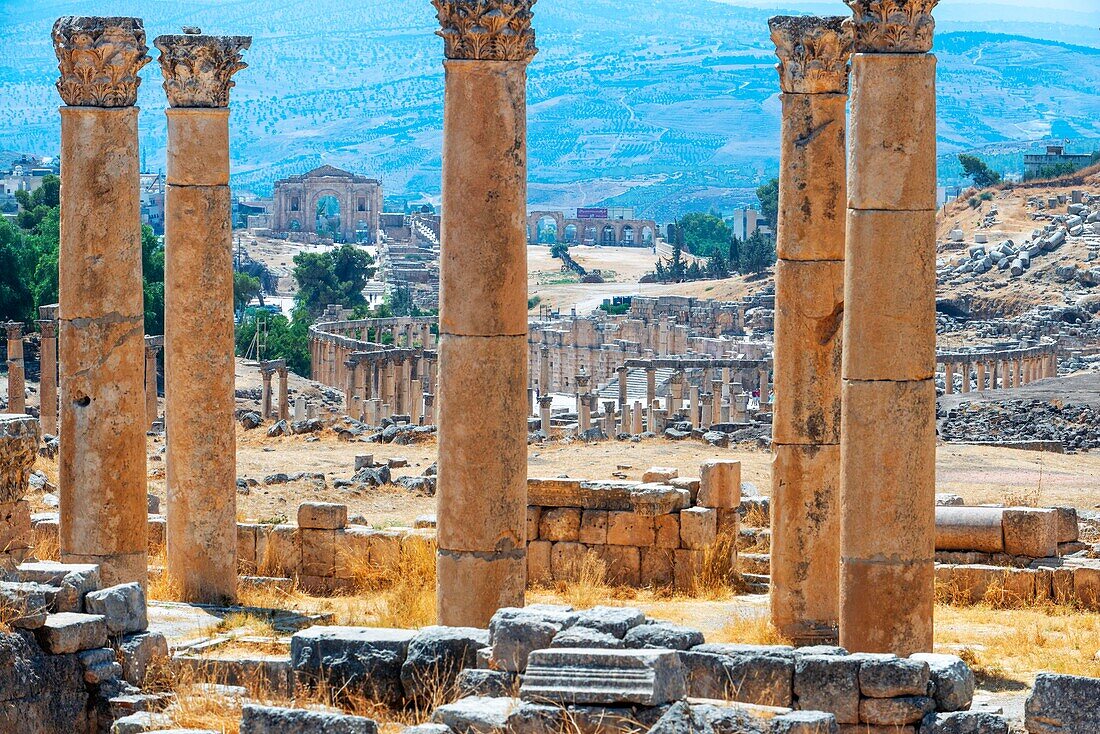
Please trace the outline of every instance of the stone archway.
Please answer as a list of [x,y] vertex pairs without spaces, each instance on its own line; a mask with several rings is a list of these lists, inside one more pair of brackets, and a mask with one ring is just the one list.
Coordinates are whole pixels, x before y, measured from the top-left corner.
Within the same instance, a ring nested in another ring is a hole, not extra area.
[[561,235],[556,218],[549,215],[545,215],[538,219],[535,225],[535,241],[541,244],[553,244],[561,241]]
[[607,224],[602,227],[599,242],[599,244],[606,246],[613,246],[617,244],[617,238],[616,229],[612,224]]
[[654,239],[654,232],[652,228],[648,226],[643,226],[641,232],[641,243],[647,246],[652,246]]
[[313,231],[321,236],[330,236],[333,240],[338,242],[343,239],[343,230],[342,223],[343,217],[347,215],[345,211],[345,203],[341,201],[341,197],[335,191],[322,191],[317,193],[309,210],[308,214],[312,214],[314,218]]
[[577,242],[578,233],[576,224],[569,224],[565,226],[563,236],[563,241],[567,243],[574,244]]
[[634,228],[628,224],[623,226],[620,231],[620,243],[625,246],[633,246],[636,244],[635,237],[635,233]]
[[598,231],[595,225],[587,224],[584,227],[582,235],[579,244],[589,244],[594,245],[598,244]]

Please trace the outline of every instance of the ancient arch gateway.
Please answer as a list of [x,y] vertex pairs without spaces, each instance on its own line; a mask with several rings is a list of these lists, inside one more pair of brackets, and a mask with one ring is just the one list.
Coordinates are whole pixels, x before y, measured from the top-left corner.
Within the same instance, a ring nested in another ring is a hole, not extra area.
[[272,218],[272,230],[279,232],[295,232],[318,233],[318,207],[323,203],[329,210],[334,199],[338,207],[337,216],[324,217],[333,224],[332,235],[339,241],[372,243],[376,241],[382,207],[382,188],[379,180],[351,173],[329,165],[325,165],[308,172],[276,181],[274,188],[274,204]]

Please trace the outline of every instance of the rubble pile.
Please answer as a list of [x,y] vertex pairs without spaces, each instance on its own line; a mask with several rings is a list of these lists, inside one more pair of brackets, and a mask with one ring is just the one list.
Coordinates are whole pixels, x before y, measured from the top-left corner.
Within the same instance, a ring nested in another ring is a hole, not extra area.
[[1100,411],[1089,405],[1064,404],[1039,400],[1009,400],[982,404],[972,403],[946,411],[940,423],[940,436],[947,441],[1060,441],[1065,450],[1086,450],[1100,448]]

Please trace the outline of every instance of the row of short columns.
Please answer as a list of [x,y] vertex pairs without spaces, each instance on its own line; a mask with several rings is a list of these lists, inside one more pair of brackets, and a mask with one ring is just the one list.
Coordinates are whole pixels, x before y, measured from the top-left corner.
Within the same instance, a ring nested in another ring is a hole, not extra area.
[[[288,420],[291,416],[291,405],[289,399],[289,371],[285,360],[274,360],[267,362],[262,362],[259,369],[261,377],[261,415],[265,420],[274,417],[280,420]],[[278,375],[277,394],[277,401],[272,391],[272,378]],[[301,419],[300,415],[295,415],[295,419]]]
[[1004,389],[1022,386],[1034,381],[1057,376],[1057,356],[1054,350],[1040,354],[1017,356],[981,358],[976,357],[969,361],[942,360],[946,394],[955,394],[955,378],[957,372],[961,377],[961,393],[967,393],[973,390]]

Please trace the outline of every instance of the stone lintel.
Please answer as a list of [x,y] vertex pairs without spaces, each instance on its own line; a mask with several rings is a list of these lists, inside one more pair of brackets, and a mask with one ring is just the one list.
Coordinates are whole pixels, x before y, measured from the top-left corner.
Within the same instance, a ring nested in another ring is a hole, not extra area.
[[852,21],[846,17],[777,16],[769,19],[769,26],[780,62],[777,67],[783,92],[806,94],[846,94],[848,90],[849,63],[854,41]]
[[150,60],[142,20],[138,18],[124,17],[65,16],[58,19],[53,26],[52,35],[60,76],[56,86],[66,105],[110,108],[135,106],[141,80],[138,73]]
[[159,59],[164,79],[163,85],[171,107],[194,108],[228,108],[230,90],[234,85],[231,75],[248,66],[242,60],[242,52],[249,48],[252,40],[250,36],[218,36],[186,33],[181,35],[163,35],[156,38],[153,44],[162,52]]
[[931,51],[935,24],[931,12],[940,0],[844,0],[852,10],[855,29],[855,51],[862,53],[925,53]]
[[445,58],[452,60],[511,61],[529,62],[537,52],[534,31],[531,26],[533,0],[432,0],[442,29],[435,33],[444,39]]
[[560,648],[531,651],[520,691],[522,700],[571,704],[638,704],[648,706],[659,706],[681,699],[687,694],[684,671],[677,652],[670,650],[628,650]]

